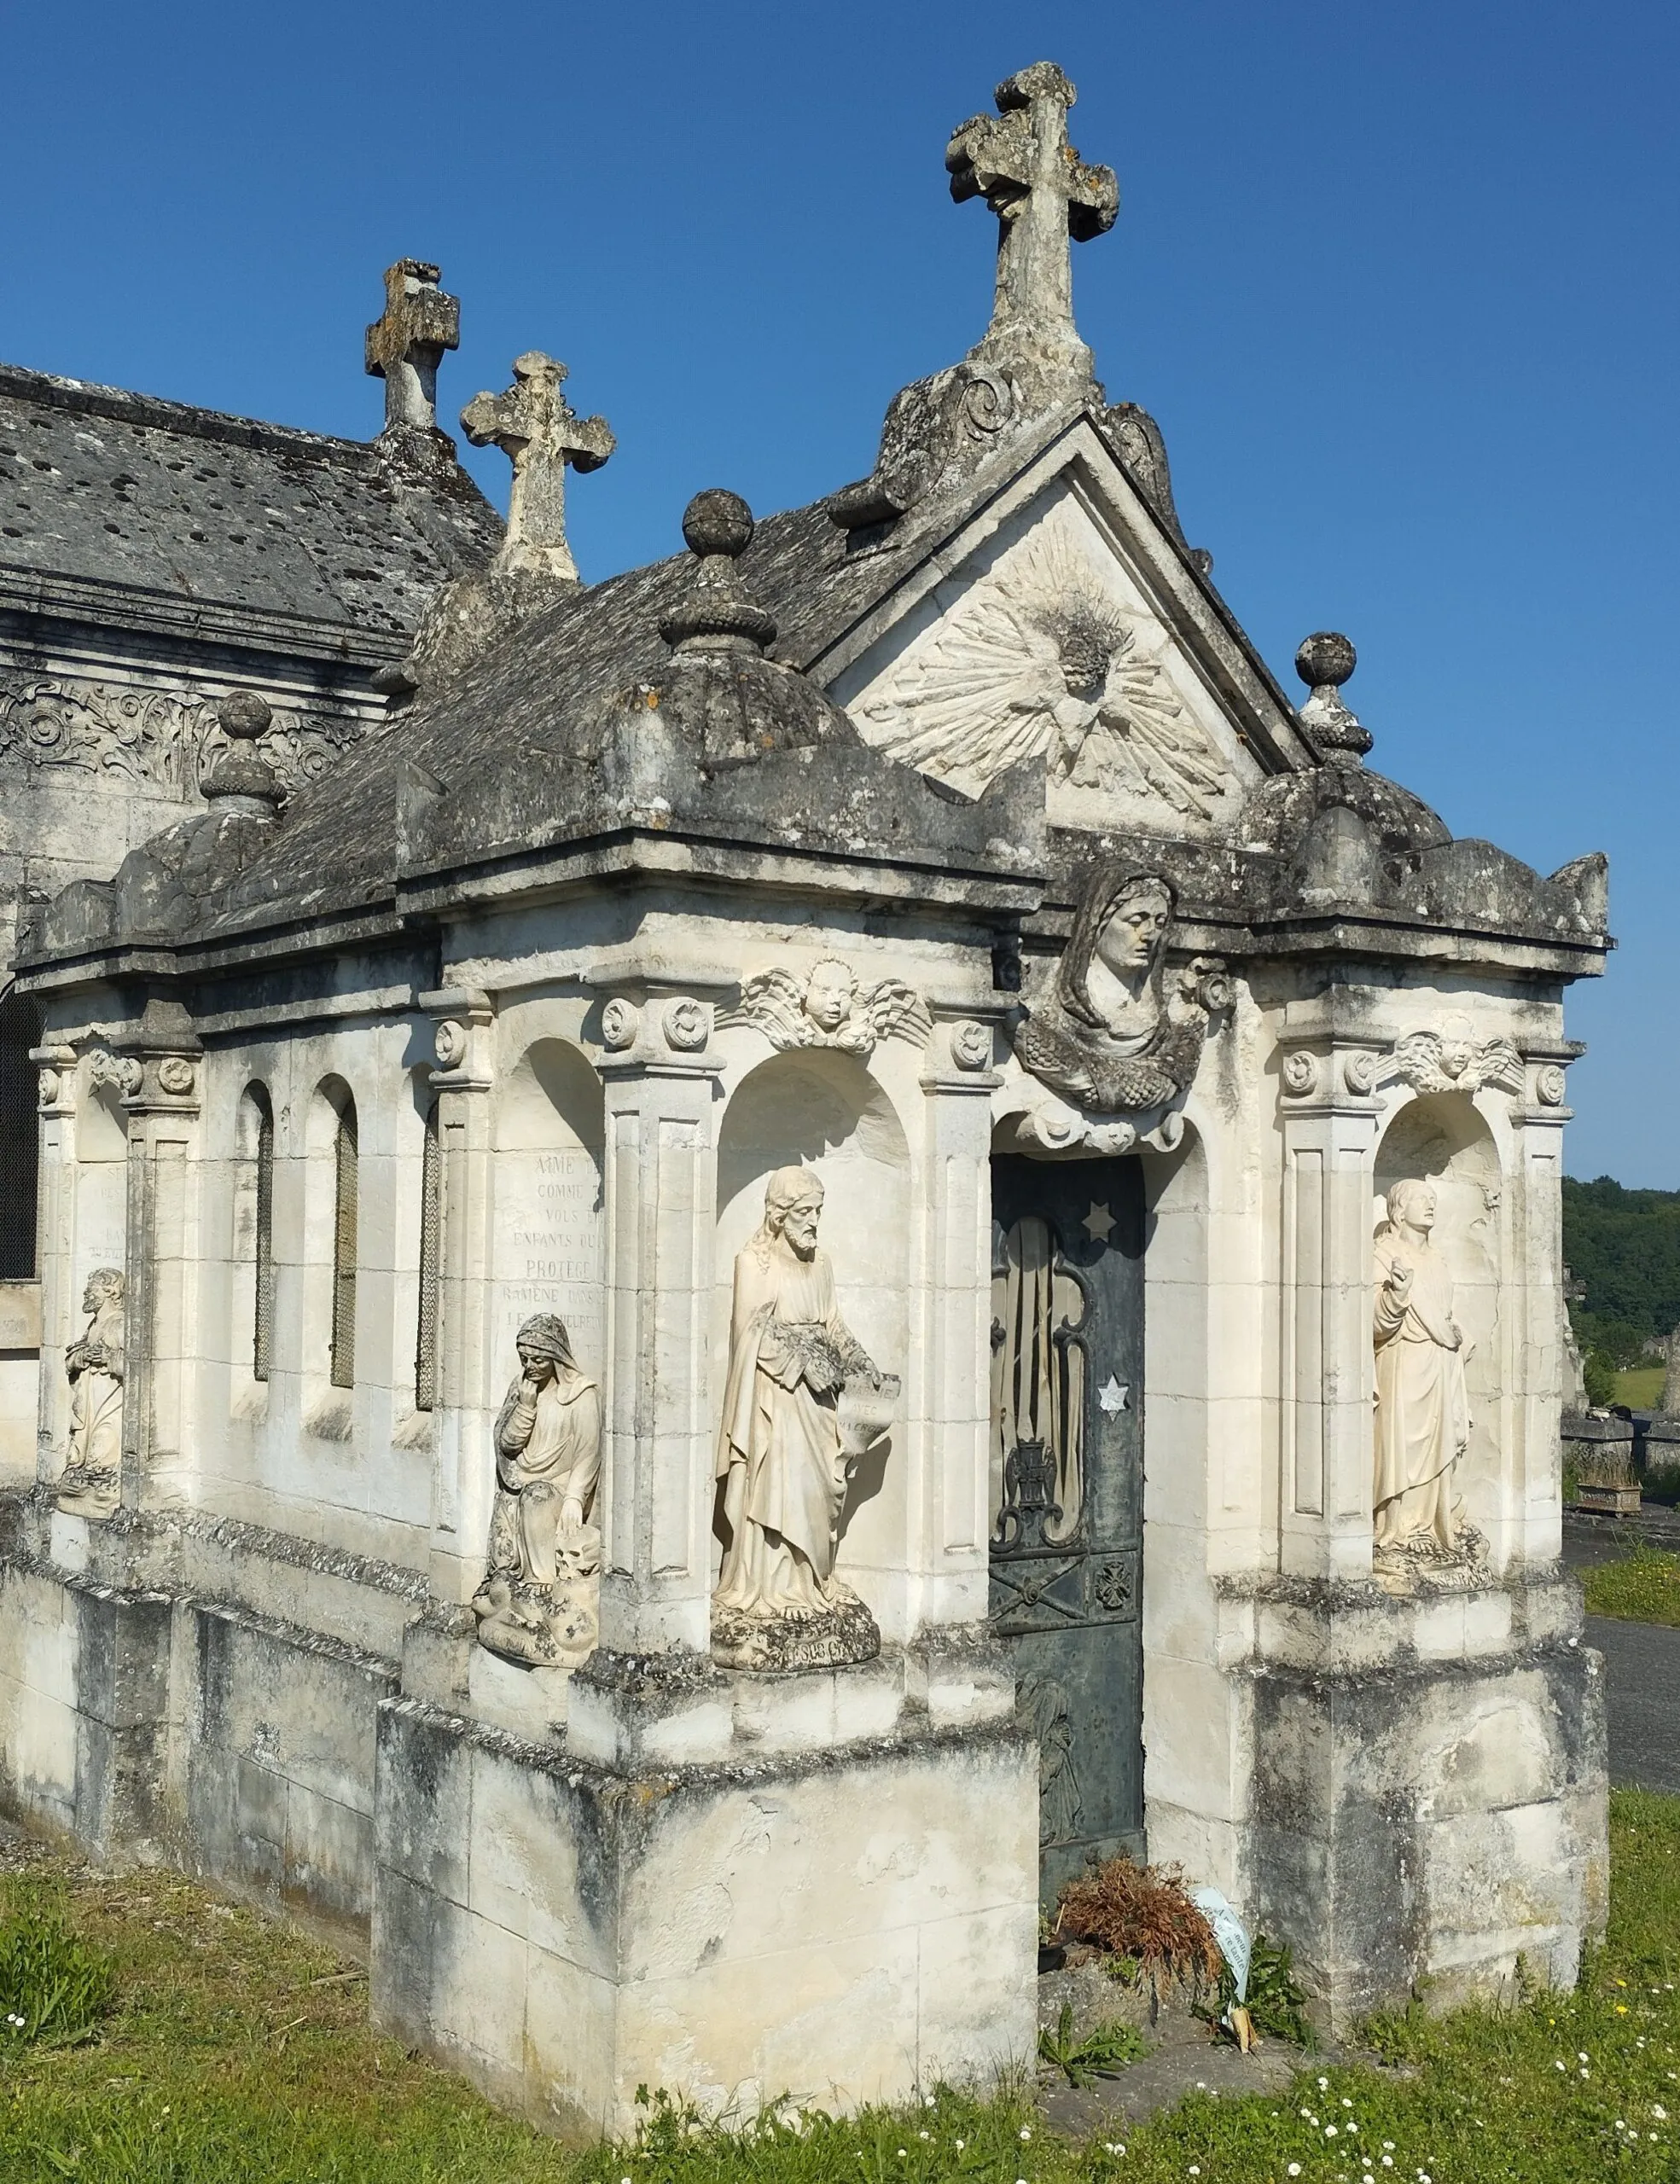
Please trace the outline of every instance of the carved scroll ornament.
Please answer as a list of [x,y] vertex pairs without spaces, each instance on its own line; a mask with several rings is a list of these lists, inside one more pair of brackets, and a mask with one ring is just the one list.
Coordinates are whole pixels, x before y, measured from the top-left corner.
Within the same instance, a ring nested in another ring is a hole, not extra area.
[[920,1045],[931,1033],[931,1018],[922,998],[904,981],[888,977],[865,989],[846,963],[833,957],[818,962],[803,978],[778,967],[745,980],[739,1003],[719,1019],[724,1029],[747,1024],[761,1031],[778,1050],[826,1046],[864,1057],[882,1038],[897,1037]]

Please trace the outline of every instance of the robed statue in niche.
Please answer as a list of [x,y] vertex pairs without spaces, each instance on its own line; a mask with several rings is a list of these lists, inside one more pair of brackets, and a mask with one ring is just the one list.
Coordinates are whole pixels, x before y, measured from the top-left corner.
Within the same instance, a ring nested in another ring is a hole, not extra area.
[[67,1513],[102,1518],[113,1514],[119,1503],[125,1363],[125,1275],[113,1268],[94,1270],[86,1284],[82,1309],[89,1316],[86,1331],[66,1352],[66,1370],[72,1386],[71,1418],[67,1464],[56,1491],[57,1507]]
[[713,1653],[736,1665],[760,1668],[808,1667],[868,1658],[879,1649],[879,1635],[867,1609],[834,1575],[850,1463],[879,1436],[899,1390],[896,1379],[880,1373],[840,1316],[832,1264],[816,1241],[824,1193],[820,1178],[804,1168],[788,1166],[769,1178],[763,1223],[735,1259],[728,1370],[715,1459],[726,1542],[713,1606]]
[[1084,893],[1047,1004],[1032,1010],[1014,1034],[1019,1060],[1039,1082],[1078,1108],[1094,1113],[1137,1112],[1165,1106],[1188,1087],[1195,1075],[1211,1012],[1228,1006],[1230,990],[1219,962],[1198,958],[1169,987],[1165,961],[1177,903],[1173,889],[1160,875],[1113,863],[1097,867]]
[[1432,1241],[1438,1205],[1436,1188],[1427,1181],[1405,1178],[1386,1194],[1387,1218],[1377,1234],[1374,1337],[1375,1348],[1375,1543],[1380,1557],[1405,1554],[1458,1560],[1475,1542],[1456,1513],[1451,1476],[1468,1444],[1472,1424],[1465,1376],[1465,1339],[1454,1316],[1453,1287],[1447,1265]]
[[602,1417],[599,1388],[577,1365],[565,1324],[554,1315],[538,1314],[525,1321],[515,1338],[520,1370],[510,1385],[494,1429],[497,1484],[491,1522],[486,1575],[473,1603],[480,1644],[503,1658],[531,1666],[576,1666],[592,1651],[598,1632],[596,1599],[602,1538],[591,1519],[600,1469]]

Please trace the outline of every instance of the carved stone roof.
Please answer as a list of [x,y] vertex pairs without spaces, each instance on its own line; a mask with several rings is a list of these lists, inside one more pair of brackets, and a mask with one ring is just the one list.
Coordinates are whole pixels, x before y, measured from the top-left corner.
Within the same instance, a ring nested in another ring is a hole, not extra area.
[[363,444],[268,424],[0,364],[0,605],[26,611],[62,607],[65,590],[78,593],[83,613],[97,620],[100,600],[157,601],[160,619],[177,619],[183,604],[334,629],[336,642],[388,657],[415,625],[428,598],[445,580],[488,561],[502,533],[498,517],[453,457],[453,444],[441,433],[415,436],[416,445]]

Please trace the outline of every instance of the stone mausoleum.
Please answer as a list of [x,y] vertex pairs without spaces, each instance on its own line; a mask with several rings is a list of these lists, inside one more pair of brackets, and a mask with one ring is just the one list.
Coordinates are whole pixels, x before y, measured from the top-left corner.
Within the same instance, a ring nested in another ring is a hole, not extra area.
[[[1069,148],[1070,84],[1041,62],[950,140],[950,189],[998,220],[996,305],[969,355],[893,399],[871,473],[818,503],[760,520],[723,490],[692,500],[673,559],[584,586],[564,543],[565,473],[606,462],[612,433],[564,402],[561,367],[532,351],[463,421],[515,465],[507,536],[433,594],[369,734],[312,780],[282,766],[262,708],[231,706],[200,808],[59,892],[26,934],[17,990],[39,1013],[41,1347],[39,1472],[3,1504],[0,1740],[11,1807],[109,1856],[178,1862],[368,1952],[376,2020],[565,2130],[625,2127],[642,2082],[724,2110],[782,2094],[845,2105],[986,2070],[1032,2048],[1038,1908],[1083,1865],[1124,1851],[1177,1862],[1294,1950],[1332,2024],[1427,1982],[1439,2000],[1532,1976],[1568,1984],[1605,1908],[1605,1760],[1599,1675],[1558,1550],[1563,990],[1607,954],[1604,859],[1540,876],[1370,769],[1344,636],[1307,637],[1293,701],[1257,654],[1179,527],[1156,423],[1100,386],[1071,312],[1070,247],[1113,224],[1116,178]],[[393,372],[432,306],[387,319]]]

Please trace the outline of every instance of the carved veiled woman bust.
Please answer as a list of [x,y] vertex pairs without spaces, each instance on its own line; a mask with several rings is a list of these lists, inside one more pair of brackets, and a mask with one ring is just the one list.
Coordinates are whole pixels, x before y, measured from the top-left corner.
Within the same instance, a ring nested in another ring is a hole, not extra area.
[[1030,1015],[1015,1033],[1015,1051],[1024,1067],[1067,1100],[1092,1112],[1139,1112],[1166,1104],[1189,1083],[1205,1035],[1208,1007],[1219,1005],[1219,996],[1200,990],[1211,982],[1206,976],[1175,1006],[1166,995],[1165,958],[1176,907],[1175,892],[1164,878],[1125,864],[1099,866],[1086,886],[1047,1007]]

